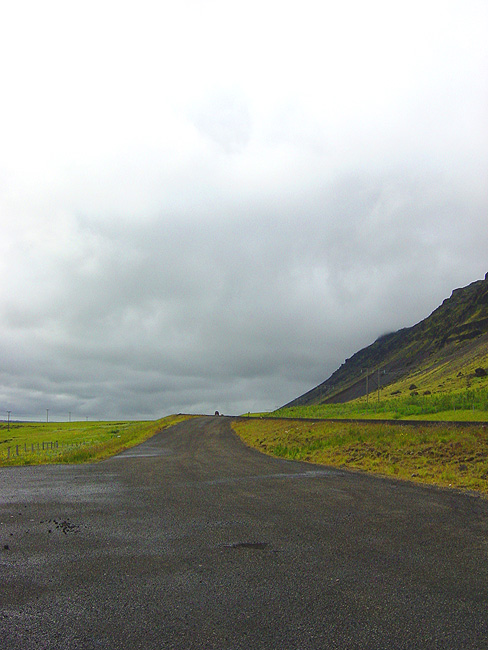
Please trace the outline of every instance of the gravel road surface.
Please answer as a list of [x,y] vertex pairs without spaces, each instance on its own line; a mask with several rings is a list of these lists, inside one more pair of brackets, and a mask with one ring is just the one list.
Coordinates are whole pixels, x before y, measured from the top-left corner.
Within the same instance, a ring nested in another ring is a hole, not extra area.
[[4,650],[117,650],[121,649],[234,650],[335,650],[481,650],[488,647],[488,500],[445,490],[412,485],[330,468],[270,458],[244,446],[231,430],[229,418],[205,417],[177,424],[138,447],[102,463],[80,466],[44,466],[0,469],[0,647]]

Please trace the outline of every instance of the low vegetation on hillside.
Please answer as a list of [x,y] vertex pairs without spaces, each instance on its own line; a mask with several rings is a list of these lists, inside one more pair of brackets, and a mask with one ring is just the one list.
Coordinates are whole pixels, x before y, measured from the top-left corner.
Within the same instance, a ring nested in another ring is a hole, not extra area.
[[488,273],[485,278],[455,291],[427,318],[415,325],[380,337],[372,344],[356,353],[348,359],[324,382],[285,405],[289,407],[349,402],[359,398],[374,398],[378,388],[383,396],[432,395],[488,387]]
[[278,410],[269,415],[277,417],[306,418],[326,418],[371,419],[472,421],[488,421],[488,388],[475,388],[459,391],[446,391],[433,394],[429,392],[420,393],[414,383],[406,395],[398,394],[392,396],[389,390],[369,395],[368,399],[364,397],[346,403],[285,407]]
[[390,477],[434,485],[474,490],[488,494],[488,425],[463,427],[445,424],[418,426],[403,424],[383,424],[372,422],[311,422],[282,419],[243,418],[233,422],[233,428],[245,443],[268,454],[287,459],[304,461],[359,470]]
[[[235,422],[234,428],[245,442],[265,452],[281,457],[356,469],[409,480],[488,492],[488,425],[462,426],[453,422],[488,422],[488,273],[485,278],[455,291],[428,317],[416,325],[383,336],[348,359],[324,382],[269,415],[274,419],[252,418]],[[414,426],[378,422],[378,420],[396,420],[445,421],[436,425]],[[292,418],[324,420],[315,422],[297,421]]]
[[55,423],[21,423],[13,422],[0,424],[0,467],[19,465],[58,463],[79,463],[100,461],[145,441],[159,431],[190,417],[183,415],[173,415],[154,421],[91,422]]

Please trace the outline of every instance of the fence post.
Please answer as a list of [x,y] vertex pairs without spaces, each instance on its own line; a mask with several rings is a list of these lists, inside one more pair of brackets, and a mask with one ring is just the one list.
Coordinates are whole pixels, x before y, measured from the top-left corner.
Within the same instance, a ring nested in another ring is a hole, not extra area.
[[16,445],[16,455],[19,456],[19,445]]
[[10,447],[8,447],[7,450],[7,458],[10,458]]

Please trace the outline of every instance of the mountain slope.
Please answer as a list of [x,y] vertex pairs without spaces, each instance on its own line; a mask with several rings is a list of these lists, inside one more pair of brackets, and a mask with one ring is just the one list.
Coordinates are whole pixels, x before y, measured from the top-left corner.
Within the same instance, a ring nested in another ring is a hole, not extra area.
[[323,383],[284,406],[288,407],[346,402],[379,390],[384,394],[392,395],[420,390],[426,394],[466,388],[472,385],[488,385],[488,377],[485,373],[488,369],[488,272],[484,279],[474,282],[466,287],[454,290],[449,298],[428,317],[415,325],[381,337],[371,345],[359,351],[349,359]]

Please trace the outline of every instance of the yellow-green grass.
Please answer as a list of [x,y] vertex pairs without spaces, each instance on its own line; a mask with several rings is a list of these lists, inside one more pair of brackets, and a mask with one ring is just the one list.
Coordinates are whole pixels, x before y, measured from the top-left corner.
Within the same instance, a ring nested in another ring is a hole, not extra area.
[[0,424],[0,467],[20,465],[59,463],[79,463],[100,461],[146,440],[159,431],[193,416],[185,415],[172,415],[153,421],[76,422],[70,423],[17,423],[13,422]]
[[[392,375],[380,373],[380,401],[388,400],[401,402],[416,394],[426,401],[451,399],[471,402],[476,394],[484,394],[486,406],[488,391],[488,374],[477,374],[488,369],[488,342],[478,346],[476,355],[472,357],[461,354],[457,357],[452,353],[448,360],[441,357],[431,358],[407,376],[391,383]],[[353,401],[359,403],[376,403],[378,396],[377,390],[372,389],[368,397],[364,396]],[[375,373],[370,373],[370,385],[375,385],[376,377]]]
[[387,393],[398,391],[402,394],[408,393],[410,384],[415,383],[420,394],[427,390],[434,394],[441,394],[473,388],[488,388],[488,375],[478,376],[475,372],[480,368],[487,370],[488,366],[488,342],[478,344],[474,357],[469,352],[469,344],[463,347],[460,343],[458,356],[452,349],[448,360],[443,358],[440,352],[437,357],[431,358],[406,377],[384,388]]
[[466,427],[439,425],[418,426],[369,422],[346,423],[325,421],[321,422],[307,422],[285,419],[249,419],[234,420],[232,427],[245,443],[268,454],[288,459],[353,469],[395,478],[440,486],[472,490],[488,495],[488,425]]
[[488,422],[488,413],[483,410],[472,409],[444,410],[433,413],[418,412],[407,414],[401,414],[398,410],[390,409],[378,410],[354,409],[341,404],[341,408],[329,408],[337,405],[323,405],[319,407],[294,407],[273,412],[265,413],[249,417],[266,417],[324,419],[392,420],[403,421],[425,421],[470,422]]
[[[488,421],[488,340],[482,344],[478,342],[476,348],[476,354],[472,354],[470,344],[459,345],[459,355],[452,351],[447,361],[440,352],[436,357],[431,357],[406,377],[393,381],[394,375],[388,372],[379,374],[380,392],[376,389],[377,371],[369,373],[369,393],[343,404],[324,404],[284,409],[278,409],[273,415],[288,417],[390,419],[408,419]],[[351,380],[351,384],[359,381],[366,392],[366,373],[362,379],[359,375]]]
[[412,390],[409,394],[401,396],[384,395],[386,391],[381,393],[379,401],[376,393],[370,396],[368,402],[363,398],[340,404],[325,404],[284,408],[278,409],[272,416],[298,418],[336,418],[359,419],[435,420],[460,421],[488,421],[488,388],[483,387],[433,394],[421,394],[416,390]]

